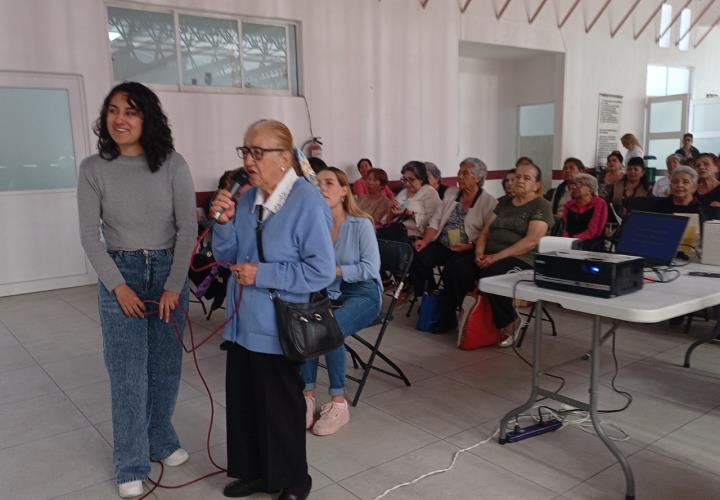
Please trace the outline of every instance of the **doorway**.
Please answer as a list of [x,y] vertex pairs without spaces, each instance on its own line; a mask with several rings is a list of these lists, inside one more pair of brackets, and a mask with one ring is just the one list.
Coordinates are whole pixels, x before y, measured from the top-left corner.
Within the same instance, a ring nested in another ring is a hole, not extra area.
[[88,263],[80,243],[76,191],[79,159],[89,155],[89,150],[82,82],[79,76],[31,74],[0,72],[0,109],[4,118],[0,123],[0,227],[4,228],[0,246],[0,296],[20,294],[87,284],[95,282],[95,275]]

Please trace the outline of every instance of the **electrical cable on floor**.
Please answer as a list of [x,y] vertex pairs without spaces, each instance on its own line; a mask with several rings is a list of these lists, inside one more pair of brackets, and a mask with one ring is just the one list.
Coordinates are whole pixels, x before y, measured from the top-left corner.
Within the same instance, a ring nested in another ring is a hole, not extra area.
[[435,475],[450,471],[454,466],[457,460],[458,456],[492,440],[499,432],[499,429],[496,429],[493,434],[484,440],[466,448],[456,451],[453,456],[450,464],[447,468],[435,470],[420,476],[410,481],[393,486],[374,498],[374,500],[380,500],[393,491],[416,483],[425,478]]
[[[143,500],[152,494],[157,488],[166,489],[178,489],[191,485],[208,478],[227,471],[214,461],[210,448],[210,444],[215,415],[215,403],[209,386],[201,371],[197,357],[197,350],[225,328],[224,327],[237,315],[243,296],[244,287],[240,285],[238,297],[233,311],[226,319],[200,342],[196,345],[189,311],[178,305],[184,316],[190,338],[190,347],[188,348],[182,338],[182,333],[171,314],[170,319],[177,339],[185,353],[191,354],[196,369],[210,402],[210,420],[207,434],[206,445],[209,461],[217,470],[190,481],[177,485],[165,485],[161,483],[164,473],[164,464],[160,461],[153,460],[153,462],[158,463],[160,467],[159,477],[156,481],[150,478],[147,480],[154,486],[137,500]],[[221,261],[216,261],[198,268],[194,267],[191,260],[190,269],[196,272],[202,272],[217,266],[229,267],[232,263]],[[191,255],[195,256],[201,243],[208,234],[210,226],[199,236]],[[149,317],[159,315],[159,301],[145,300],[144,304],[158,305],[158,310],[145,313],[145,317]]]

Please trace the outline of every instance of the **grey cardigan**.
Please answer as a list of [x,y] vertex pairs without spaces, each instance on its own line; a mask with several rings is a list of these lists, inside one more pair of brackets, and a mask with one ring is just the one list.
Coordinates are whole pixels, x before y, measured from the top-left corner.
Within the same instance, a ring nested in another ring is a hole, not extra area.
[[[495,198],[483,190],[468,211],[465,217],[464,225],[466,234],[471,242],[475,242],[479,236],[483,226],[488,220],[492,214],[497,202]],[[439,237],[450,216],[458,203],[457,199],[460,192],[458,188],[453,187],[447,190],[441,204],[431,217],[428,226],[438,231],[433,240],[433,241]]]

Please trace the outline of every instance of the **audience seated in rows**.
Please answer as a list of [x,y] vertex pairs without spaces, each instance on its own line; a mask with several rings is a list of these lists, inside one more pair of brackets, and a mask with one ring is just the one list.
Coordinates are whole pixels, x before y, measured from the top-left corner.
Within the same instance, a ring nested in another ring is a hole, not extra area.
[[606,202],[598,196],[598,183],[596,178],[586,173],[581,173],[576,175],[569,188],[572,199],[565,204],[562,217],[563,227],[562,236],[577,238],[583,241],[582,248],[586,250],[599,250],[603,249],[605,225],[607,221],[608,211]]
[[614,211],[622,218],[627,214],[629,207],[630,201],[635,198],[651,196],[651,189],[644,177],[645,171],[645,163],[643,159],[639,157],[633,157],[628,160],[628,164],[625,175],[623,179],[614,183],[610,190],[607,193],[606,201],[613,206]]
[[[543,190],[540,170],[534,163],[521,163],[516,169],[513,198],[505,200],[496,206],[493,214],[485,224],[476,243],[475,261],[479,269],[475,277],[481,278],[503,274],[513,270],[529,269],[533,267],[533,252],[537,249],[540,239],[548,234],[554,223],[554,219],[550,203],[542,197]],[[511,298],[493,295],[488,295],[496,327],[503,330],[505,337],[499,346],[508,347],[513,344],[518,321]]]
[[443,265],[442,278],[445,292],[452,298],[452,302],[457,305],[461,304],[465,295],[475,287],[474,264],[474,244],[485,224],[490,218],[497,203],[495,198],[482,189],[488,169],[484,162],[476,158],[467,158],[460,163],[458,174],[458,188],[449,188],[443,201],[432,216],[422,238],[415,241],[414,245],[416,252],[410,272],[416,298],[435,289],[436,285],[433,270],[435,266]]
[[683,136],[682,143],[681,147],[674,153],[680,156],[681,164],[689,165],[693,163],[696,158],[700,155],[700,151],[693,146],[694,137],[692,133],[685,133]]
[[512,189],[514,182],[515,168],[507,172],[504,177],[502,181],[502,187],[505,194],[498,198],[498,203],[510,198],[512,198]]
[[384,191],[388,183],[388,178],[387,174],[384,170],[377,168],[372,168],[368,173],[365,182],[367,193],[357,197],[357,203],[360,209],[371,216],[376,227],[380,226],[384,221],[389,211],[392,201],[385,196]]
[[[363,158],[357,162],[357,168],[361,176],[352,186],[352,191],[355,196],[358,197],[362,196],[368,193],[366,182],[368,174],[373,167],[371,160],[367,158]],[[394,199],[394,194],[390,188],[386,185],[383,190],[384,195],[389,199]]]
[[667,170],[666,175],[657,179],[652,189],[653,196],[660,197],[665,197],[669,195],[670,189],[670,181],[673,171],[680,165],[685,164],[684,158],[679,154],[675,153],[666,157],[666,164]]
[[402,167],[401,172],[404,188],[393,201],[390,207],[388,215],[388,221],[402,222],[407,230],[408,236],[414,239],[422,237],[431,217],[441,203],[437,191],[429,185],[427,171],[423,162],[417,161],[410,161]]
[[[369,216],[358,208],[351,193],[348,179],[345,173],[333,166],[318,173],[317,178],[321,194],[330,208],[333,222],[331,234],[335,252],[336,279],[328,288],[328,296],[339,305],[334,314],[343,336],[347,337],[372,324],[380,312],[382,297],[382,286],[380,276],[380,255],[372,224]],[[329,390],[331,401],[322,406],[319,417],[315,415],[315,393],[319,360],[315,358],[307,361],[299,367],[305,384],[304,391],[306,406],[306,428],[311,429],[314,434],[323,436],[335,433],[350,420],[348,404],[345,397],[346,353],[344,345],[325,355],[330,385]]]
[[670,179],[670,191],[668,196],[653,199],[653,204],[647,208],[651,211],[670,214],[677,213],[698,213],[701,222],[707,219],[705,209],[695,196],[698,184],[698,174],[692,167],[681,165],[673,169]]
[[618,151],[613,151],[607,156],[607,160],[602,181],[602,184],[599,189],[599,195],[607,202],[609,199],[609,194],[612,189],[612,186],[623,179],[624,175],[623,155]]
[[442,183],[442,177],[441,172],[437,165],[431,162],[425,162],[426,169],[427,171],[429,184],[435,189],[437,190],[440,199],[443,200],[446,192],[448,188],[448,186]]
[[717,156],[711,153],[702,153],[696,159],[693,165],[698,175],[698,184],[696,196],[704,208],[708,209],[708,215],[712,215],[717,214],[720,207],[720,183],[717,178],[720,166],[720,162]]
[[563,216],[564,205],[571,199],[570,187],[575,177],[579,174],[585,172],[585,167],[582,161],[574,157],[570,157],[563,162],[562,173],[562,182],[555,188],[550,189],[544,196],[546,200],[550,201],[555,219],[557,221],[561,220]]

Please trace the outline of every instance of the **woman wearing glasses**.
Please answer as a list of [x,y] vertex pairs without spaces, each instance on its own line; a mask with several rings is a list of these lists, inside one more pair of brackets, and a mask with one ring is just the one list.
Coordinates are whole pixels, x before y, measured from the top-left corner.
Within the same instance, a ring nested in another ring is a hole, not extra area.
[[[227,308],[228,322],[224,334],[227,353],[226,378],[227,452],[228,475],[236,479],[225,487],[224,496],[243,497],[259,492],[281,492],[279,500],[301,500],[308,497],[312,483],[308,471],[305,443],[305,422],[306,404],[303,394],[304,382],[297,363],[286,358],[282,352],[270,289],[276,289],[282,299],[293,302],[307,302],[311,293],[328,287],[336,277],[335,255],[330,232],[332,220],[329,209],[316,187],[296,174],[297,161],[293,151],[292,135],[285,125],[273,120],[260,120],[248,129],[242,147],[238,148],[253,187],[234,204],[227,190],[218,191],[210,212],[223,211],[214,230],[212,250],[218,259],[237,263],[230,267],[236,278],[228,287],[228,305],[240,302],[238,314],[233,316],[233,306]],[[259,262],[256,229],[262,227],[264,262]]]
[[397,196],[391,206],[388,218],[403,222],[410,238],[415,239],[422,237],[427,227],[430,218],[441,204],[438,192],[430,185],[426,168],[424,162],[410,161],[402,167],[401,172],[404,188]]
[[[81,164],[77,194],[82,245],[99,277],[98,290],[104,356],[111,387],[114,467],[120,497],[127,498],[141,496],[150,470],[150,460],[161,460],[166,465],[177,466],[188,460],[188,453],[182,449],[171,420],[180,384],[182,351],[174,326],[181,332],[184,327],[184,315],[180,309],[188,307],[187,273],[194,240],[197,233],[194,188],[189,168],[183,157],[174,150],[172,135],[158,98],[150,89],[136,82],[125,82],[113,88],[105,99],[95,127],[99,154],[86,158]],[[145,301],[157,301],[159,305],[149,304]]]

